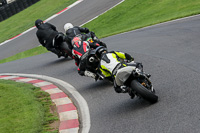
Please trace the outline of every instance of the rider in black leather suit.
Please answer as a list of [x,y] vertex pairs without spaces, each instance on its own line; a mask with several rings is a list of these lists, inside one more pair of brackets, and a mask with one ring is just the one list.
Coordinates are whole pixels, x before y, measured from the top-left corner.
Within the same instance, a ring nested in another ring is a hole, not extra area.
[[106,47],[106,44],[99,40],[96,36],[94,32],[88,30],[90,29],[86,28],[83,28],[78,26],[74,26],[70,23],[66,23],[64,26],[64,29],[66,33],[66,40],[68,44],[72,47],[73,47],[72,45],[72,41],[75,36],[80,35],[82,36],[82,40],[85,41],[90,37],[94,40],[92,41],[94,41],[102,46]]
[[37,29],[36,35],[39,41],[42,46],[46,47],[48,51],[50,51],[54,53],[59,57],[62,56],[63,53],[59,50],[55,48],[54,43],[59,43],[64,41],[65,39],[65,35],[62,33],[57,31],[56,27],[53,25],[49,23],[43,23],[43,21],[39,19],[38,18],[35,22],[35,26],[36,26],[38,30]]

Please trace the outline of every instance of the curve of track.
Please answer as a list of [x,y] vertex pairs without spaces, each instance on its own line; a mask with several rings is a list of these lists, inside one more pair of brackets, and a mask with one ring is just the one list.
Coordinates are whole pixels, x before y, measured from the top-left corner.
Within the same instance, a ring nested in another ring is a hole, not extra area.
[[[61,14],[55,18],[48,21],[56,26],[58,31],[60,31],[64,33],[64,31],[63,27],[65,23],[69,22],[79,26],[80,25],[87,22],[88,21],[102,13],[109,9],[118,3],[122,1],[123,0],[84,0],[72,8],[69,9],[65,12]],[[11,41],[1,46],[0,51],[0,59],[3,59],[16,54],[17,53],[33,48],[39,45],[37,38],[35,34],[36,32],[36,28]]]
[[152,74],[151,80],[159,97],[159,102],[152,105],[145,101],[137,99],[131,100],[127,94],[117,94],[110,83],[102,81],[96,82],[92,79],[87,77],[82,77],[78,75],[77,70],[73,60],[57,59],[55,55],[51,53],[44,54],[15,61],[3,64],[0,64],[0,73],[15,73],[40,74],[49,76],[63,80],[69,83],[77,89],[87,102],[90,110],[91,124],[90,132],[93,133],[161,133],[196,133],[200,131],[199,123],[200,121],[200,111],[199,98],[200,91],[199,87],[200,81],[199,77],[200,69],[199,65],[200,63],[200,43],[200,29],[199,31],[200,23],[200,16],[192,17],[137,30],[130,32],[109,37],[103,39],[103,41],[107,43],[109,50],[119,50],[129,53],[134,56],[136,61],[140,61],[143,63],[145,71]]

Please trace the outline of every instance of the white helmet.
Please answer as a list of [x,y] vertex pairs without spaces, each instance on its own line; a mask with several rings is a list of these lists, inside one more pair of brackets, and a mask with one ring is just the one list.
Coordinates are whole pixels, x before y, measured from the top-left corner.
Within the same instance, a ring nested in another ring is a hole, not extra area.
[[68,29],[75,27],[70,23],[66,23],[64,26],[65,33]]

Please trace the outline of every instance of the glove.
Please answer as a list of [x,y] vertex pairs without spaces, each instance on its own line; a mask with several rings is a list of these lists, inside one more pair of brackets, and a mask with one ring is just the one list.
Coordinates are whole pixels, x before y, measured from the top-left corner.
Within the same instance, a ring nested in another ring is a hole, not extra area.
[[131,57],[130,61],[134,61],[134,59],[135,58]]
[[95,36],[95,34],[92,30],[90,33],[92,38],[96,37]]

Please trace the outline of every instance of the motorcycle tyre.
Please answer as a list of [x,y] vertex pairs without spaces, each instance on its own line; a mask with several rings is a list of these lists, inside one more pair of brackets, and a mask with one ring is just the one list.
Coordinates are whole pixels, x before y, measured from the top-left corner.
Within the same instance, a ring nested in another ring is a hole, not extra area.
[[158,96],[154,94],[155,93],[151,91],[146,88],[142,85],[136,80],[133,80],[131,83],[131,88],[140,96],[144,99],[150,102],[151,103],[156,103],[158,100]]

